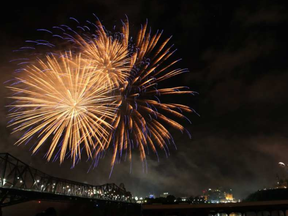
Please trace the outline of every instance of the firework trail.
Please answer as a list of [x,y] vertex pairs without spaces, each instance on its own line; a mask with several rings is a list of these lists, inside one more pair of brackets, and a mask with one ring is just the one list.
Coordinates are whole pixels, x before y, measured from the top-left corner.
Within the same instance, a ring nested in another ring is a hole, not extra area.
[[[73,59],[74,65],[70,67],[78,68],[84,78],[88,72],[89,81],[79,80],[74,79],[76,86],[64,86],[70,90],[78,86],[80,90],[87,84],[90,88],[87,94],[92,97],[101,97],[101,103],[97,102],[89,104],[90,112],[101,119],[94,124],[95,119],[82,111],[76,125],[68,129],[69,121],[73,126],[71,118],[71,103],[60,106],[64,101],[69,101],[72,96],[65,94],[58,95],[61,101],[54,101],[50,108],[58,104],[59,108],[64,106],[67,110],[63,109],[65,120],[61,125],[67,125],[60,127],[55,126],[61,120],[57,119],[44,126],[44,116],[40,114],[34,119],[32,112],[34,107],[25,107],[24,104],[31,104],[35,102],[22,97],[12,96],[18,102],[11,107],[21,110],[11,114],[14,119],[10,126],[19,125],[14,131],[26,130],[31,125],[42,125],[27,132],[17,143],[23,143],[36,133],[40,133],[39,137],[50,132],[51,137],[54,136],[48,154],[49,161],[57,144],[62,137],[61,162],[63,159],[68,145],[74,159],[81,154],[80,143],[84,145],[89,158],[93,153],[95,167],[104,151],[113,147],[113,155],[111,163],[113,169],[115,163],[120,161],[124,154],[131,162],[133,149],[138,148],[141,160],[145,161],[150,148],[157,155],[157,148],[164,150],[167,156],[169,153],[168,144],[175,144],[167,126],[175,128],[182,132],[186,131],[190,135],[182,125],[170,117],[175,117],[187,119],[182,112],[196,112],[186,105],[174,103],[160,103],[160,95],[191,94],[196,93],[183,86],[159,88],[159,83],[188,71],[184,69],[175,68],[175,64],[180,60],[170,60],[172,55],[175,51],[169,43],[171,37],[165,40],[161,40],[162,32],[157,31],[153,36],[147,24],[143,25],[136,38],[130,36],[128,19],[122,23],[122,31],[113,34],[105,29],[99,20],[95,24],[89,21],[90,26],[81,26],[77,19],[70,18],[78,23],[77,29],[82,31],[75,31],[66,25],[54,26],[53,30],[60,30],[60,33],[54,33],[50,30],[39,29],[70,43],[69,47],[77,54],[82,54],[77,59],[77,64]],[[22,92],[31,97],[37,94],[42,103],[46,100],[51,101],[48,97],[43,100],[40,96],[44,93],[30,85],[30,80],[19,79],[21,83],[33,88],[26,91],[22,88],[10,87],[15,92]],[[54,49],[55,45],[47,41],[43,42],[37,41],[32,43]],[[41,71],[33,67],[26,72],[33,78]],[[56,61],[54,57],[47,60],[54,62],[48,65],[42,62],[42,70],[50,67]],[[41,139],[33,151],[38,149],[47,137]],[[51,85],[59,79],[47,81]],[[62,73],[68,73],[69,64]],[[81,65],[86,70],[81,70],[77,65]],[[115,96],[111,96],[111,90],[114,86],[113,92]],[[23,110],[28,113],[23,115]],[[82,128],[79,133],[77,128]],[[29,108],[31,112],[25,111]],[[58,114],[62,113],[60,108]],[[42,77],[46,82],[46,77]],[[32,85],[35,80],[31,80]],[[41,85],[46,85],[44,81]],[[29,121],[25,121],[28,116]]]
[[[147,152],[151,149],[157,154],[157,146],[164,150],[168,154],[168,143],[173,142],[173,138],[165,125],[171,126],[183,132],[186,131],[183,126],[166,115],[167,114],[180,118],[186,118],[181,111],[190,112],[195,111],[184,104],[166,103],[161,103],[159,99],[160,95],[189,94],[193,94],[194,92],[183,86],[164,88],[158,88],[159,81],[160,82],[188,71],[184,69],[171,69],[173,65],[180,60],[167,61],[175,51],[171,46],[167,46],[170,38],[161,43],[158,42],[163,32],[158,32],[152,36],[151,30],[147,31],[147,22],[139,32],[135,42],[131,42],[128,46],[130,57],[130,70],[128,78],[122,83],[121,94],[121,101],[115,121],[113,122],[114,130],[112,141],[114,148],[113,158],[111,164],[113,168],[115,162],[120,160],[124,151],[128,152],[128,159],[132,160],[132,149],[136,147],[139,149],[141,161],[145,161]],[[123,38],[129,38],[129,24],[127,20],[123,26]]]
[[80,45],[80,51],[83,57],[82,59],[89,62],[92,67],[96,67],[98,72],[99,71],[105,76],[107,81],[109,85],[115,85],[118,87],[127,79],[128,73],[130,69],[128,54],[127,44],[126,38],[119,39],[108,35],[105,31],[99,20],[97,23],[97,37],[91,38],[88,40],[86,40],[82,37],[78,35],[74,40],[76,44]]
[[[159,42],[162,32],[158,32],[154,35],[151,34],[151,30],[147,30],[147,23],[141,28],[135,41],[129,36],[129,24],[128,19],[122,24],[122,30],[120,34],[113,34],[105,29],[99,20],[95,23],[96,35],[84,33],[83,35],[78,33],[73,36],[69,35],[69,40],[76,45],[77,49],[82,53],[85,59],[92,63],[92,67],[94,66],[100,69],[107,78],[108,82],[112,83],[118,87],[116,91],[120,96],[118,101],[119,107],[115,118],[112,123],[114,129],[112,134],[111,143],[106,143],[105,150],[113,146],[114,151],[111,163],[112,168],[116,161],[120,161],[124,151],[130,161],[132,158],[132,149],[137,148],[139,149],[141,161],[145,161],[146,155],[150,147],[157,155],[157,146],[164,150],[167,155],[169,150],[167,144],[174,142],[172,137],[165,125],[171,126],[183,132],[186,131],[184,127],[176,121],[166,116],[166,114],[187,119],[181,112],[190,112],[195,111],[184,104],[166,103],[161,103],[159,99],[161,95],[188,94],[192,94],[196,93],[183,86],[164,88],[158,88],[159,82],[187,72],[187,69],[171,69],[179,60],[168,61],[175,51],[172,46],[168,46],[169,38],[160,43]],[[95,162],[96,167],[100,158],[98,154],[94,154]]]
[[51,142],[50,147],[46,155],[48,160],[50,160],[57,146],[59,146],[60,162],[63,162],[66,152],[70,152],[74,162],[81,157],[81,149],[83,145],[89,158],[93,152],[103,148],[110,142],[109,137],[112,127],[107,121],[115,118],[116,104],[115,105],[116,98],[111,93],[113,86],[109,89],[107,85],[103,86],[103,77],[98,77],[95,68],[91,68],[87,62],[84,64],[80,54],[74,58],[70,52],[58,58],[53,56],[48,56],[43,60],[38,60],[38,64],[25,66],[22,76],[16,77],[16,82],[12,85],[8,87],[14,93],[11,98],[15,101],[10,106],[10,114],[11,120],[9,126],[14,128],[13,132],[26,131],[22,137],[15,143],[19,145],[28,141],[33,137],[37,135],[37,143],[33,150],[33,154],[47,141]]

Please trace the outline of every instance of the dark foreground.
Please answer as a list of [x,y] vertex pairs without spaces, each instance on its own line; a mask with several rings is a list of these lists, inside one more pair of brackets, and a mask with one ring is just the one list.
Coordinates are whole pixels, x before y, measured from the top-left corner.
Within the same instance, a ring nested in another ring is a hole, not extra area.
[[[95,204],[94,202],[88,203],[81,202],[57,201],[30,201],[27,202],[9,206],[2,208],[2,216],[47,216],[108,216],[136,216],[141,215],[141,205],[133,204],[128,203],[124,205],[120,205],[119,203],[110,203],[106,205]],[[53,208],[56,212],[56,214],[44,214],[43,212],[49,208]]]
[[[218,214],[249,216],[286,216],[288,208],[288,200],[280,200],[278,201],[245,202],[241,203],[229,204],[175,204],[161,205],[163,204],[145,205],[142,206],[135,204],[120,205],[116,203],[109,203],[109,205],[101,205],[93,203],[87,203],[63,201],[32,201],[9,206],[2,208],[2,215],[5,216],[49,216],[83,216],[81,215],[90,216],[214,216]],[[40,213],[51,207],[56,211],[48,214]]]
[[225,204],[173,204],[163,205],[159,204],[153,205],[143,205],[142,210],[142,216],[200,216],[204,216],[222,214],[228,215],[234,214],[244,216],[285,216],[288,209],[288,200],[279,200],[277,201],[270,201],[252,202],[248,202]]

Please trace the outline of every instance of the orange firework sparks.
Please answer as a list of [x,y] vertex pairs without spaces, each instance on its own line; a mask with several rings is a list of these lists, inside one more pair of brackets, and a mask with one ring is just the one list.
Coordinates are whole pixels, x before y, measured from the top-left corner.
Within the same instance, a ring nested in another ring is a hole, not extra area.
[[107,122],[115,118],[116,106],[116,97],[111,94],[113,86],[102,85],[105,81],[103,76],[97,76],[97,72],[95,68],[91,68],[87,62],[85,64],[80,55],[74,57],[69,53],[57,58],[54,56],[48,56],[43,60],[39,60],[37,64],[27,66],[22,74],[24,76],[16,78],[16,84],[8,87],[14,94],[11,98],[16,102],[9,106],[13,109],[10,115],[12,119],[9,126],[14,127],[14,132],[26,131],[16,144],[21,144],[29,140],[36,135],[38,140],[34,148],[33,153],[37,151],[44,143],[47,139],[51,139],[51,143],[47,155],[47,159],[50,160],[57,146],[60,145],[60,163],[64,160],[67,151],[70,151],[74,163],[77,158],[81,156],[81,146],[85,147],[87,155],[91,157],[94,151],[98,151],[106,146],[109,142],[112,126]]
[[173,103],[161,103],[158,97],[161,95],[186,94],[193,94],[194,92],[183,86],[157,89],[158,83],[165,80],[181,74],[188,71],[184,69],[172,69],[172,66],[180,60],[168,61],[174,51],[171,46],[167,47],[170,38],[166,39],[162,44],[158,43],[162,34],[158,32],[154,35],[147,31],[147,22],[141,29],[138,34],[135,44],[128,45],[129,31],[129,25],[128,20],[123,26],[123,41],[125,41],[125,47],[129,48],[130,64],[130,72],[125,82],[118,81],[122,83],[121,89],[121,99],[119,109],[116,117],[113,123],[115,129],[112,140],[114,147],[114,155],[111,163],[113,167],[115,162],[121,159],[123,150],[128,152],[130,161],[132,157],[132,149],[136,147],[139,149],[141,160],[145,161],[148,148],[150,148],[157,154],[157,146],[167,152],[168,148],[167,143],[174,140],[168,130],[164,125],[167,124],[183,132],[185,129],[182,125],[163,114],[163,112],[181,118],[186,118],[181,111],[190,112],[194,110],[185,105]]
[[129,62],[127,44],[128,46],[128,38],[122,38],[121,40],[107,35],[102,25],[98,20],[97,24],[98,28],[97,33],[97,37],[91,39],[87,41],[79,35],[74,41],[80,46],[82,54],[82,58],[84,61],[88,61],[90,66],[96,68],[98,73],[102,73],[103,76],[105,76],[109,85],[115,85],[118,87],[125,81],[128,75],[129,69]]
[[[168,144],[175,141],[166,126],[172,127],[183,132],[187,130],[171,117],[186,118],[182,112],[191,112],[195,110],[183,104],[166,102],[162,103],[159,99],[161,95],[195,94],[184,86],[158,88],[159,83],[188,71],[174,67],[179,60],[170,60],[175,51],[169,44],[171,37],[161,41],[162,32],[157,31],[154,35],[148,30],[147,21],[142,27],[135,40],[130,36],[128,19],[122,24],[122,33],[113,35],[104,28],[100,21],[96,22],[96,32],[87,32],[88,26],[78,26],[84,33],[77,33],[65,25],[54,28],[62,31],[62,33],[53,35],[73,43],[73,52],[78,54],[73,58],[71,53],[59,59],[52,55],[25,68],[24,73],[27,76],[15,78],[20,82],[9,87],[16,95],[10,97],[16,101],[10,106],[13,110],[10,115],[12,119],[10,126],[14,126],[14,132],[27,131],[18,141],[17,145],[28,141],[37,134],[38,140],[34,152],[48,139],[52,139],[47,155],[49,161],[59,143],[60,147],[60,162],[64,160],[67,151],[71,152],[74,161],[81,156],[81,146],[85,147],[87,155],[95,158],[95,166],[101,155],[102,150],[114,148],[111,164],[113,168],[116,161],[121,161],[123,151],[132,160],[132,150],[138,148],[141,160],[145,162],[149,148],[156,153],[158,148],[163,149],[168,155]],[[67,34],[64,28],[66,28],[76,35]],[[48,47],[53,45],[47,42]],[[51,33],[51,31],[39,29]]]

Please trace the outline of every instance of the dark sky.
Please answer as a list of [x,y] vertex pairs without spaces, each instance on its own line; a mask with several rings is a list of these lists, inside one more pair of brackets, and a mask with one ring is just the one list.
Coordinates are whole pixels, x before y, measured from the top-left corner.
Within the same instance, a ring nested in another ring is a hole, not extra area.
[[17,147],[13,145],[19,135],[10,135],[10,129],[6,128],[7,120],[7,98],[10,94],[2,84],[1,89],[1,100],[0,125],[1,129],[0,152],[8,152],[37,168],[56,176],[94,184],[102,184],[107,182],[124,183],[133,194],[144,196],[151,192],[157,195],[165,191],[178,196],[198,195],[203,190],[210,187],[231,187],[238,198],[243,198],[253,191],[273,185],[276,181],[277,167],[279,161],[287,162],[288,144],[288,114],[287,86],[288,77],[287,68],[288,52],[287,45],[288,33],[287,28],[288,24],[287,3],[280,1],[251,0],[247,1],[231,1],[227,4],[220,1],[184,1],[178,0],[168,4],[167,1],[146,0],[138,1],[91,0],[73,1],[62,0],[60,4],[47,1],[35,3],[7,1],[7,6],[2,7],[0,31],[0,63],[2,83],[13,76],[14,65],[8,62],[17,55],[11,51],[24,45],[26,39],[42,39],[36,29],[41,28],[51,29],[54,25],[69,24],[71,16],[83,21],[87,20],[94,21],[92,13],[96,14],[107,28],[114,25],[120,25],[120,19],[124,19],[126,14],[129,18],[132,31],[137,31],[147,18],[153,30],[164,29],[164,38],[173,35],[172,41],[177,49],[174,57],[183,59],[177,66],[190,69],[190,73],[181,76],[166,84],[186,85],[200,94],[196,96],[188,96],[182,101],[195,109],[201,116],[189,114],[192,124],[185,125],[192,135],[191,139],[177,131],[172,130],[178,150],[172,149],[169,159],[160,151],[160,163],[153,154],[148,159],[148,173],[143,173],[141,163],[136,155],[136,149],[131,174],[129,162],[123,162],[115,167],[112,177],[108,178],[110,170],[110,161],[109,152],[105,159],[101,160],[99,167],[87,173],[89,163],[83,161],[72,170],[68,161],[60,166],[58,162],[48,163],[44,160],[42,152],[32,157],[28,146]]

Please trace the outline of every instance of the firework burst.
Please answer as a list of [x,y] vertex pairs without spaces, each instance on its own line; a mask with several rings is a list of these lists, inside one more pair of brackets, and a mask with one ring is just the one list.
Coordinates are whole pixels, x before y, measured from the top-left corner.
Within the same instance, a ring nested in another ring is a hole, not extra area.
[[[114,145],[114,152],[111,164],[113,168],[116,161],[120,161],[124,153],[131,161],[132,157],[132,149],[138,148],[140,153],[140,157],[142,161],[146,160],[147,153],[150,149],[157,154],[157,148],[163,149],[169,155],[168,143],[174,143],[173,138],[165,125],[168,125],[181,131],[182,132],[186,131],[190,137],[190,135],[181,124],[166,115],[171,115],[175,117],[188,119],[184,116],[182,112],[193,112],[194,110],[187,106],[182,104],[170,103],[161,103],[159,99],[161,95],[190,94],[196,93],[183,86],[164,88],[158,88],[159,82],[187,72],[187,69],[171,69],[179,60],[168,61],[175,50],[172,50],[172,46],[168,46],[169,38],[160,43],[158,42],[163,32],[158,32],[152,36],[151,30],[147,31],[147,23],[143,26],[139,32],[135,42],[128,41],[129,35],[129,25],[128,20],[123,24],[122,31],[122,39],[123,47],[127,48],[129,55],[129,66],[124,69],[129,68],[129,72],[125,80],[120,76],[118,76],[117,86],[119,84],[120,97],[119,106],[116,117],[112,123],[114,130],[112,140],[110,146]],[[96,154],[95,164],[97,164],[98,159]],[[90,46],[89,49],[83,52],[90,52]]]
[[105,81],[103,76],[97,76],[97,72],[95,67],[90,67],[87,61],[83,61],[80,54],[74,58],[70,52],[58,58],[53,55],[47,57],[43,60],[38,60],[37,64],[26,66],[20,76],[16,78],[16,82],[8,87],[15,94],[11,97],[15,102],[9,106],[11,111],[10,116],[12,119],[9,126],[14,128],[14,132],[25,131],[24,135],[17,141],[18,145],[29,141],[32,137],[37,136],[37,141],[32,153],[34,153],[43,145],[46,140],[52,140],[49,149],[46,155],[49,161],[58,145],[59,149],[57,156],[60,155],[60,163],[65,159],[66,152],[70,152],[74,163],[81,155],[81,149],[84,147],[88,156],[91,157],[94,151],[98,151],[110,142],[109,137],[112,127],[108,122],[115,118],[116,105],[115,103],[116,99],[111,93],[113,86],[102,85]]
[[119,39],[115,37],[109,36],[104,29],[103,25],[98,20],[97,25],[97,30],[96,32],[97,36],[86,40],[82,37],[78,35],[74,41],[80,47],[80,51],[82,54],[84,61],[88,61],[91,66],[97,68],[98,73],[101,73],[104,77],[105,75],[108,85],[116,85],[118,88],[127,78],[129,70],[129,62],[127,45],[128,45],[127,38],[123,38]]
[[[163,149],[168,156],[169,152],[168,144],[174,144],[173,138],[167,127],[172,127],[182,132],[187,131],[181,124],[171,118],[175,117],[187,119],[182,112],[195,112],[191,108],[183,104],[173,103],[163,103],[159,100],[161,95],[169,95],[192,94],[196,93],[183,86],[159,88],[161,82],[187,72],[187,69],[175,68],[175,64],[180,60],[171,60],[172,56],[175,51],[169,44],[171,37],[165,40],[161,40],[162,32],[157,31],[154,35],[145,23],[134,40],[130,35],[128,18],[123,24],[121,33],[112,34],[105,29],[99,20],[95,24],[88,22],[97,29],[93,31],[87,26],[81,26],[77,19],[73,18],[78,24],[77,28],[84,32],[77,32],[65,25],[52,27],[63,32],[55,35],[51,30],[39,29],[51,34],[55,37],[63,39],[70,44],[77,57],[75,58],[70,54],[58,59],[52,55],[34,64],[30,62],[30,66],[25,67],[23,73],[25,77],[17,78],[17,84],[9,87],[16,94],[12,97],[16,102],[11,105],[12,110],[10,127],[14,127],[14,131],[27,131],[18,141],[17,144],[25,143],[37,134],[39,139],[33,151],[36,152],[39,148],[48,138],[53,139],[46,157],[50,160],[56,147],[60,145],[60,162],[64,160],[66,151],[70,151],[74,162],[81,153],[81,146],[85,147],[88,156],[95,158],[94,165],[98,164],[99,159],[107,149],[113,148],[112,167],[125,155],[131,161],[133,149],[138,148],[141,160],[145,161],[150,148],[157,156],[157,149]],[[44,46],[51,47],[58,47],[47,41]],[[43,45],[36,40],[35,45]]]

